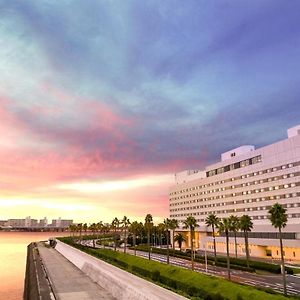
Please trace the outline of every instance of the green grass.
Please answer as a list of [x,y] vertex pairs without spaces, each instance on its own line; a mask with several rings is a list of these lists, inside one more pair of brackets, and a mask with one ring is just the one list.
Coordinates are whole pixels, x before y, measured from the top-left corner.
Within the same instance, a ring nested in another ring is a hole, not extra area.
[[227,280],[191,271],[186,269],[157,262],[138,257],[132,255],[114,251],[109,249],[93,249],[75,244],[68,238],[61,238],[61,240],[92,255],[140,276],[159,284],[167,287],[179,293],[194,299],[220,300],[224,299],[243,300],[253,300],[257,299],[268,300],[286,300],[287,298],[270,290],[266,291],[259,290],[253,287],[231,282]]

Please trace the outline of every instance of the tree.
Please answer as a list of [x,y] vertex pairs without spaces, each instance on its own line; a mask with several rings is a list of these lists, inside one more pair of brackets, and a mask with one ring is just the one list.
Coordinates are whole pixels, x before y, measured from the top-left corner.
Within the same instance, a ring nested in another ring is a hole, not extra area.
[[120,224],[120,220],[116,217],[115,217],[112,222],[111,225],[112,228],[114,232],[114,249],[116,252],[117,242],[117,231],[119,228]]
[[127,241],[127,230],[130,224],[131,224],[129,218],[128,220],[127,216],[124,216],[121,222],[122,224],[122,226],[124,230],[124,253],[126,253]]
[[192,216],[188,216],[186,220],[184,222],[184,228],[186,228],[190,230],[190,234],[191,252],[191,267],[193,271],[194,269],[194,236],[195,228],[199,226],[196,221],[196,219]]
[[169,230],[172,225],[172,220],[168,218],[167,217],[164,221],[164,225],[166,233],[167,243],[167,264],[169,264]]
[[273,227],[278,228],[279,232],[280,247],[281,257],[281,264],[282,268],[283,282],[284,294],[287,295],[286,280],[285,272],[284,255],[283,249],[282,234],[282,228],[286,227],[287,221],[287,215],[286,211],[287,211],[281,204],[277,203],[276,203],[270,208],[269,213],[270,214],[269,218],[271,222]]
[[77,226],[75,224],[71,224],[70,226],[69,224],[70,235],[72,233],[73,238],[77,229]]
[[135,256],[136,254],[136,238],[140,231],[140,229],[141,223],[136,222],[138,221],[133,221],[135,222],[132,222],[129,228],[130,233],[132,233],[133,237],[134,254]]
[[222,221],[219,221],[218,226],[219,232],[221,233],[225,233],[226,239],[226,245],[227,259],[227,263],[228,279],[231,280],[230,267],[229,247],[229,234],[231,226],[231,223],[229,218],[223,218]]
[[169,227],[171,231],[172,229],[172,238],[173,244],[172,243],[173,252],[173,256],[175,252],[175,240],[174,242],[175,230],[179,227],[178,220],[176,219],[171,219],[170,221],[170,225]]
[[151,230],[153,226],[153,218],[151,214],[147,214],[145,218],[145,228],[147,232],[147,242],[148,252],[148,256],[149,260],[151,259],[150,250],[150,238]]
[[243,232],[244,233],[245,245],[246,256],[247,264],[248,269],[249,267],[249,262],[250,258],[249,249],[248,236],[248,232],[250,232],[253,227],[253,222],[252,224],[251,217],[248,215],[242,215],[244,216],[240,217],[240,228]]
[[238,217],[233,215],[232,215],[229,217],[231,225],[230,231],[234,233],[235,252],[235,256],[237,259],[237,245],[236,234],[240,227],[240,221]]
[[174,238],[174,242],[175,241],[178,243],[180,251],[183,249],[181,249],[182,247],[182,243],[186,241],[184,235],[182,233],[178,233]]
[[100,221],[96,224],[97,240],[99,240],[102,246],[102,237],[103,239],[102,235],[103,227],[104,226],[102,221]]
[[92,232],[93,244],[94,249],[95,247],[95,233],[97,229],[97,225],[94,223],[92,223],[89,227],[89,228]]
[[82,228],[85,233],[86,236],[87,234],[88,227],[87,223],[84,223],[82,226]]
[[80,224],[77,224],[77,230],[78,230],[80,234],[80,239],[79,237],[80,243],[81,245],[82,241],[82,231],[83,227],[82,223],[78,223]]
[[218,225],[219,221],[219,219],[216,215],[211,213],[211,214],[208,215],[205,221],[206,225],[212,227],[213,238],[214,250],[214,254],[215,264],[216,262],[216,248],[215,233],[215,229]]
[[165,227],[164,223],[159,223],[157,226],[157,231],[159,236],[158,237],[159,244],[161,247],[162,243],[162,237],[165,231]]

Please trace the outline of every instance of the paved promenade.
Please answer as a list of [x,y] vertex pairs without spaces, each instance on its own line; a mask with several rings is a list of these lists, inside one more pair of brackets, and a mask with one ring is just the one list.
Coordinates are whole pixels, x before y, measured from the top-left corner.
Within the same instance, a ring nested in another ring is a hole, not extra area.
[[38,246],[39,252],[44,264],[47,273],[50,278],[51,283],[55,296],[57,300],[101,300],[99,299],[111,300],[115,299],[112,295],[95,283],[86,275],[63,256],[53,248],[49,248],[45,247],[43,243],[39,243]]

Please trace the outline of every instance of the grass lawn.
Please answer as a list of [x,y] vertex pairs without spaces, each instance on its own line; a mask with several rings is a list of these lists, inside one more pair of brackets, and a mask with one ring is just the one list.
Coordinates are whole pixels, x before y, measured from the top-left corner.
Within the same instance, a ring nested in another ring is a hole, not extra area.
[[245,300],[252,300],[256,299],[261,300],[275,300],[300,299],[298,298],[288,298],[280,294],[272,294],[265,291],[259,290],[253,287],[231,282],[225,279],[211,276],[189,270],[179,267],[168,265],[154,261],[150,261],[146,259],[108,249],[93,249],[72,243],[64,238],[60,239],[90,254],[122,268],[130,272],[138,275],[161,285],[166,286],[171,289],[193,299],[222,300],[222,299]]

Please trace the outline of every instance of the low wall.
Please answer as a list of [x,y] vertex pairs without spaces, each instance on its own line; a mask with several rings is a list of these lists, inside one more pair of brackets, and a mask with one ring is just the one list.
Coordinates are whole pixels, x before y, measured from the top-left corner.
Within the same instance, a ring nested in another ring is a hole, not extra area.
[[59,252],[86,274],[95,282],[109,292],[117,299],[136,300],[181,300],[186,298],[156,285],[118,268],[98,259],[58,240],[55,249]]

